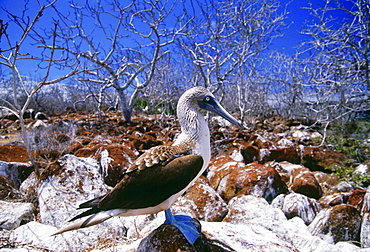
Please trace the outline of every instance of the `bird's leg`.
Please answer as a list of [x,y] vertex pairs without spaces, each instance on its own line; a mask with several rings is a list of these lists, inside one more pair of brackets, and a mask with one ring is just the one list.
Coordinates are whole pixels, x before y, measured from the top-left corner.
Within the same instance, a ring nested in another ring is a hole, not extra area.
[[172,213],[170,209],[166,209],[168,210],[165,210],[165,215],[166,219],[164,223],[165,224],[170,224],[178,228],[180,231],[185,237],[189,243],[193,245],[195,242],[200,236],[200,234],[196,226],[192,223],[193,219],[193,218],[190,217],[185,215],[172,215]]

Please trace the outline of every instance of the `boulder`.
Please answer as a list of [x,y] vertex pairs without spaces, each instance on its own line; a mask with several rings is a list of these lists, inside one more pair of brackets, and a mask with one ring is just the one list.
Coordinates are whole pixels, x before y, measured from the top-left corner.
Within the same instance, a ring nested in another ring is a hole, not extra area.
[[241,148],[241,153],[243,157],[245,164],[248,164],[253,162],[258,161],[260,160],[260,156],[258,147],[251,145],[246,145]]
[[287,220],[283,213],[280,209],[276,208],[270,206],[267,201],[263,198],[250,195],[242,195],[233,198],[229,203],[229,211],[227,215],[223,220],[223,222],[228,222],[234,224],[250,224],[252,223],[261,225],[267,228],[271,228],[272,225],[277,225]]
[[341,204],[345,204],[348,200],[349,194],[347,193],[335,193],[333,194],[327,195],[320,198],[318,201],[320,204],[322,208],[328,208],[337,205]]
[[[26,245],[38,248],[43,248],[37,251],[54,251],[56,252],[73,251],[79,252],[94,248],[99,240],[96,236],[96,229],[94,233],[87,229],[83,231],[77,231],[65,233],[61,235],[53,236],[51,235],[56,232],[58,228],[48,225],[42,224],[38,222],[32,221],[15,229],[10,235],[9,240],[12,242],[17,244],[17,247],[22,247]],[[107,239],[100,234],[100,238],[102,240]],[[119,234],[117,234],[111,239],[117,239]]]
[[365,175],[370,174],[370,161],[365,161],[367,162],[364,162],[356,167],[355,172],[361,175]]
[[346,161],[347,159],[346,155],[336,150],[327,148],[307,146],[303,148],[302,157],[301,155],[302,160],[301,164],[315,171],[317,170],[322,171],[329,169],[333,166],[346,166]]
[[[195,252],[212,251],[226,251],[235,251],[225,245],[226,244],[217,244],[221,243],[214,240],[207,239],[203,233],[196,241],[193,245],[190,244],[175,226],[168,224],[163,224],[143,239],[137,249],[137,252],[158,251],[174,252],[179,251]],[[194,220],[194,224],[197,226],[199,233],[201,230],[201,226],[198,221]]]
[[103,177],[106,184],[110,186],[115,186],[122,178],[122,176],[131,164],[137,157],[132,150],[122,145],[118,144],[95,144],[91,143],[87,146],[79,149],[74,153],[78,157],[92,157],[99,161],[102,169],[101,173]]
[[[227,247],[233,249],[230,251],[248,251],[263,252],[267,251],[272,252],[298,252],[294,245],[287,241],[282,239],[280,235],[262,226],[257,224],[243,225],[226,222],[217,223],[215,222],[202,222],[202,229],[208,238],[208,239],[217,240],[227,245]],[[226,251],[224,250],[215,250],[218,251]]]
[[0,200],[7,199],[11,199],[20,198],[20,193],[17,188],[15,184],[12,180],[5,176],[0,175]]
[[18,162],[14,162],[0,161],[0,175],[7,177],[17,186],[19,186],[22,181],[29,176],[33,169],[33,166],[29,163]]
[[291,146],[287,147],[279,148],[275,149],[261,150],[261,151],[266,154],[262,155],[260,153],[260,161],[264,163],[270,161],[277,161],[275,162],[287,161],[291,163],[298,164],[301,162],[300,154],[300,150],[295,147]]
[[104,194],[108,191],[99,172],[99,167],[96,161],[90,158],[79,158],[72,155],[66,155],[53,164],[48,166],[42,174],[40,184],[38,190],[38,199],[40,211],[40,219],[43,224],[54,225],[52,226],[60,227],[77,214],[81,212],[76,210],[79,204]]
[[282,180],[279,174],[272,166],[259,164],[255,162],[247,165],[241,162],[237,162],[228,157],[218,157],[220,158],[213,159],[209,167],[209,172],[207,176],[210,182],[210,184],[223,199],[227,202],[232,198],[236,196],[250,194],[263,197],[270,202],[279,194],[287,192],[287,186]]
[[293,181],[290,189],[297,193],[299,193],[315,199],[319,199],[323,194],[322,188],[316,179],[313,173],[304,169],[297,169],[292,173]]
[[294,217],[300,217],[304,221],[306,225],[309,225],[313,220],[317,214],[321,209],[320,204],[314,199],[298,193],[290,193],[292,194],[284,195],[282,194],[275,198],[271,205],[280,208],[284,213],[287,218],[290,219]]
[[318,236],[327,242],[332,244],[336,243],[340,241],[360,241],[360,235],[361,217],[358,211],[354,207],[344,204],[340,204],[342,205],[337,205],[331,208],[326,208],[319,212],[313,222],[309,225],[309,229],[313,235],[317,235]]
[[[224,201],[208,183],[206,179],[202,176],[191,186],[184,196],[181,197],[175,202],[171,208],[174,214],[187,214],[194,217],[199,220],[208,221],[221,221],[227,213],[228,209],[227,205]],[[193,213],[189,214],[189,210],[184,210],[190,208]]]
[[370,246],[370,213],[368,212],[364,214],[362,218],[361,228],[360,235],[360,242],[361,246],[365,248],[369,248]]
[[0,228],[3,229],[8,229],[6,230],[14,229],[24,224],[33,220],[35,216],[34,215],[35,207],[30,203],[12,202],[0,201]]
[[364,203],[364,199],[366,192],[365,190],[354,190],[350,192],[349,195],[347,202],[348,205],[355,207],[358,211],[360,213],[361,213]]
[[29,158],[25,147],[17,145],[3,145],[1,146],[0,147],[0,160],[7,162],[15,162],[26,163],[30,162],[30,159]]

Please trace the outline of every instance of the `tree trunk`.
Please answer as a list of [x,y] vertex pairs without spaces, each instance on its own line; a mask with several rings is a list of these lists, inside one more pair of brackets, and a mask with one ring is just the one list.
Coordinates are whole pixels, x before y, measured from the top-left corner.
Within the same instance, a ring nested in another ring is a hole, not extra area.
[[126,95],[124,91],[124,89],[120,88],[118,89],[116,89],[120,100],[122,114],[125,121],[127,122],[131,122],[132,110],[127,104],[127,100]]

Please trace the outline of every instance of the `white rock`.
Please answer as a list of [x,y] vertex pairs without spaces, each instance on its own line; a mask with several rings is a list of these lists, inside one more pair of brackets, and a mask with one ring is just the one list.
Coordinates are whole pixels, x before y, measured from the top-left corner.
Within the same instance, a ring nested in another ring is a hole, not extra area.
[[360,241],[363,247],[368,248],[366,247],[370,247],[370,213],[365,213],[362,218],[361,232],[360,235]]
[[0,161],[0,174],[9,178],[18,186],[20,185],[19,172],[19,167],[29,167],[33,166],[29,163],[15,162],[10,162]]
[[9,239],[14,242],[20,245],[27,244],[48,249],[52,251],[84,251],[95,246],[99,240],[111,239],[113,240],[119,238],[121,234],[112,234],[109,236],[103,234],[98,230],[89,228],[83,229],[76,231],[68,232],[61,235],[53,236],[51,235],[56,232],[57,228],[47,225],[32,221],[14,230],[11,234]]
[[292,141],[288,139],[284,138],[283,138],[277,142],[278,148],[282,148],[286,147],[295,146],[295,143]]
[[66,155],[58,161],[61,167],[61,171],[57,171],[58,174],[52,176],[43,181],[41,181],[38,192],[39,197],[40,217],[42,223],[55,226],[59,228],[66,223],[70,219],[83,211],[79,210],[76,210],[79,204],[96,197],[103,195],[107,192],[107,188],[99,172],[99,167],[96,161],[90,158],[79,158],[72,155]]
[[29,203],[23,203],[0,201],[0,228],[3,229],[8,229],[6,230],[14,229],[18,227],[24,222],[28,222],[33,220],[34,218],[34,208],[33,204]]
[[360,215],[356,209],[348,205],[343,204],[341,205],[337,205],[333,207],[324,209],[320,211],[312,222],[308,227],[311,233],[318,236],[328,243],[333,244],[340,241],[356,241],[360,235],[361,218]]
[[292,244],[281,239],[278,235],[264,227],[256,224],[242,225],[227,223],[205,222],[201,222],[203,232],[206,233],[209,239],[215,239],[220,241],[227,245],[236,251],[252,251],[256,252],[259,251],[263,252],[267,251],[272,252],[277,251],[281,252],[288,251],[286,252],[296,251]]
[[247,224],[251,223],[263,225],[268,225],[265,227],[270,228],[269,224],[270,225],[276,225],[283,222],[287,220],[282,211],[269,205],[267,201],[263,198],[258,197],[250,195],[241,195],[243,196],[235,197],[229,201],[229,212],[225,218],[224,222],[225,221],[235,224]]
[[305,131],[297,130],[292,132],[292,137],[299,139],[300,141],[305,140],[310,140],[311,135],[307,132]]
[[305,223],[307,225],[311,223],[321,209],[321,207],[319,203],[314,199],[308,197],[304,195],[297,193],[292,193],[285,196],[283,203],[281,208],[287,218],[291,218],[297,216],[301,218]]
[[370,161],[363,163],[357,166],[355,170],[356,173],[363,175],[369,174],[370,168]]
[[281,161],[283,162],[279,162],[279,164],[284,171],[289,175],[291,175],[292,171],[295,169],[305,169],[305,167],[303,165],[293,164],[287,161]]

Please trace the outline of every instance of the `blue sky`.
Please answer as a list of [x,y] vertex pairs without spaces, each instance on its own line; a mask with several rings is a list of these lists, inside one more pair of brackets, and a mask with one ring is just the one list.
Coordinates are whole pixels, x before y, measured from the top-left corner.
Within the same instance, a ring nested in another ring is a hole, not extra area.
[[[309,15],[309,11],[302,7],[309,7],[309,0],[295,0],[289,1],[285,0],[281,0],[281,5],[284,6],[288,3],[287,11],[289,12],[287,19],[284,21],[290,26],[286,29],[282,31],[286,34],[283,37],[275,39],[270,49],[276,50],[290,54],[294,54],[298,45],[308,38],[307,36],[300,33],[303,28],[306,21],[313,18]],[[23,4],[24,0],[0,0],[0,19],[6,19],[5,12],[1,9],[4,8],[19,15],[20,15],[23,8]],[[30,0],[29,6],[29,10],[28,15],[34,15],[38,10],[38,5],[36,0]],[[42,22],[47,25],[48,23],[52,24],[52,17],[46,15],[42,17]],[[312,0],[313,5],[316,6],[319,4],[323,4],[324,0]],[[332,14],[339,20],[343,19],[340,12],[337,12]],[[58,4],[67,4],[69,1],[63,1]],[[0,46],[4,48],[4,37],[2,42]],[[346,3],[346,0],[340,0],[341,2]],[[30,48],[29,45],[25,45],[27,49]],[[32,71],[31,69],[28,70]]]

